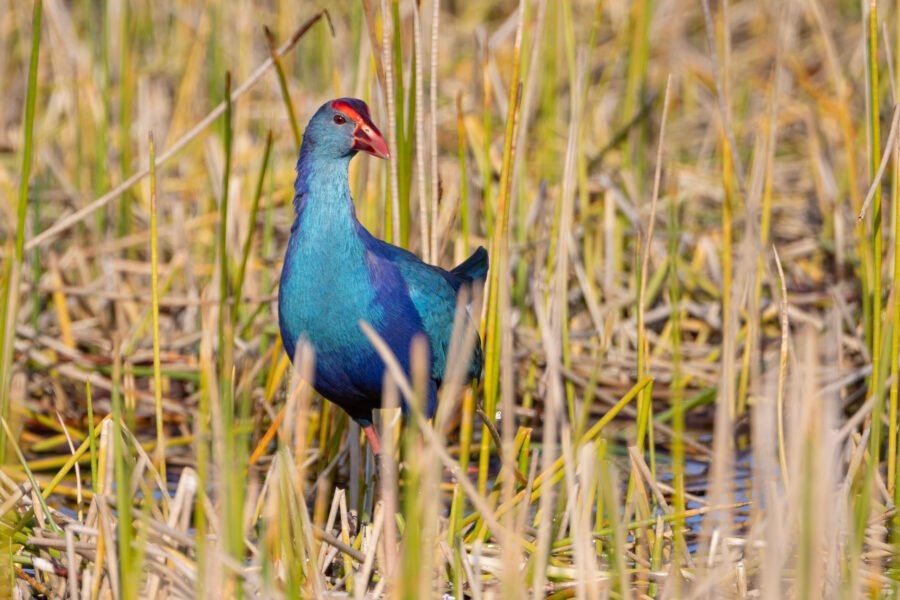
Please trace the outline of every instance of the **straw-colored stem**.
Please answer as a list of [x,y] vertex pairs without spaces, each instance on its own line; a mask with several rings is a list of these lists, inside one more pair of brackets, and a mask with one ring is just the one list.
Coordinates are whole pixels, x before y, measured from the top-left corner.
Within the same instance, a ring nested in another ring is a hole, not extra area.
[[154,138],[151,131],[148,138],[150,165],[150,232],[151,254],[151,299],[153,350],[153,372],[157,445],[155,455],[156,465],[164,481],[166,476],[165,437],[162,403],[162,382],[160,352],[159,278],[158,220],[157,183],[155,165],[155,147]]
[[[415,117],[416,165],[418,188],[417,193],[419,197],[420,253],[424,261],[430,263],[434,262],[431,252],[431,237],[430,230],[436,223],[429,224],[430,213],[429,208],[429,200],[426,190],[425,155],[424,78],[423,74],[424,52],[422,48],[421,20],[418,6],[413,2],[414,60],[415,66],[414,71]],[[432,177],[436,177],[436,173],[432,173]]]
[[493,190],[493,171],[491,162],[492,130],[491,108],[492,104],[492,87],[489,72],[489,67],[491,59],[489,43],[484,44],[481,69],[482,75],[482,133],[483,137],[481,162],[483,166],[482,172],[483,182],[483,204],[485,227],[489,238],[493,239],[495,224],[495,214]]
[[456,97],[457,129],[458,159],[460,177],[460,223],[462,239],[462,254],[468,257],[470,245],[470,214],[468,180],[468,173],[466,155],[466,145],[465,125],[462,107],[462,98],[460,93]]
[[[399,178],[398,165],[399,158],[397,123],[397,110],[394,85],[394,65],[391,55],[392,27],[390,14],[388,8],[388,0],[381,0],[382,47],[381,62],[383,66],[385,78],[383,82],[387,108],[388,134],[389,150],[394,159],[389,162],[389,197],[385,204],[387,217],[390,228],[386,227],[386,240],[390,242],[399,243],[401,238]],[[402,76],[398,72],[397,77]]]
[[[431,237],[430,241],[431,247],[430,255],[433,262],[438,263],[439,242],[438,235],[438,208],[440,189],[440,176],[438,168],[437,112],[438,76],[438,62],[440,11],[440,0],[433,0],[432,5],[431,47],[430,57],[431,61],[429,98],[430,104],[429,114],[431,155],[431,200],[430,207]],[[424,129],[422,129],[419,136],[424,135]]]
[[[898,437],[900,433],[900,409],[898,409],[898,389],[900,389],[900,374],[898,374],[898,362],[900,362],[900,141],[896,141],[894,148],[894,171],[892,185],[892,198],[894,209],[894,273],[892,281],[893,295],[893,333],[891,353],[891,370],[890,431],[889,438],[888,489],[892,492],[895,507],[900,499],[900,486],[896,485],[900,474],[900,463],[897,459]],[[900,514],[895,514],[893,521],[893,534],[891,539],[894,549],[894,568],[900,567],[900,555],[897,551],[900,546]],[[894,95],[895,103],[900,97],[900,76],[895,76],[895,86]],[[895,10],[896,26],[895,31],[900,32],[900,10]],[[900,61],[900,35],[897,35],[895,56]],[[893,590],[896,596],[898,586],[895,582]]]
[[785,435],[785,413],[784,408],[786,373],[787,369],[789,344],[789,325],[787,291],[783,269],[777,250],[773,246],[773,252],[779,276],[780,286],[781,342],[779,360],[778,385],[776,398],[778,449],[779,464],[781,469],[782,480],[784,488],[788,490],[789,482],[789,475],[786,455],[787,451]]
[[890,371],[889,424],[887,460],[887,488],[889,493],[897,497],[896,487],[898,463],[897,457],[898,435],[898,380],[898,362],[900,362],[900,224],[900,187],[900,140],[893,147],[894,169],[894,175],[892,179],[892,204],[894,208],[893,223],[894,257],[893,274],[891,284],[891,304],[890,309],[892,317],[890,356]]
[[[681,306],[682,289],[676,260],[668,260],[669,302],[675,308],[671,318],[672,378],[671,389],[672,421],[673,436],[672,443],[672,467],[674,494],[674,511],[679,514],[684,512],[686,507],[685,494],[685,451],[684,446],[685,424],[684,382],[682,370],[682,322],[683,318]],[[669,207],[669,236],[668,251],[670,256],[677,256],[679,252],[678,234],[679,226],[679,209],[677,199],[671,197]],[[672,526],[674,549],[674,562],[677,568],[688,558],[681,553],[685,546],[684,521],[676,520]],[[673,595],[678,596],[681,590],[681,577],[675,577]],[[659,420],[662,415],[657,414],[655,418]]]
[[94,421],[93,404],[90,381],[86,381],[86,397],[88,428],[88,435],[90,454],[91,478],[91,487],[94,492],[97,492],[98,480],[98,470],[97,459],[96,438],[97,432]]

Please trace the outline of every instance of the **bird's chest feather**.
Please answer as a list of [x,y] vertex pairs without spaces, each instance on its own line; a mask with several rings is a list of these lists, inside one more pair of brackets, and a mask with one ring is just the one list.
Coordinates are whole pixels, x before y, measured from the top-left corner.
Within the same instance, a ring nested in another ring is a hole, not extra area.
[[359,326],[360,319],[377,325],[383,314],[376,300],[363,243],[354,235],[335,226],[307,227],[301,222],[292,235],[288,246],[279,294],[279,311],[282,330],[286,338],[286,347],[294,345],[303,336],[315,347],[317,354],[353,352],[370,347]]

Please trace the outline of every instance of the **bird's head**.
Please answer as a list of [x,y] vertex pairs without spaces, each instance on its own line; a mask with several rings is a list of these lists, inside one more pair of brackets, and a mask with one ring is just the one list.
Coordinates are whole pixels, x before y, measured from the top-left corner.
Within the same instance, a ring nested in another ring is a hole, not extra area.
[[367,105],[364,101],[353,98],[341,98],[324,103],[310,121],[305,132],[303,142],[304,151],[313,151],[318,157],[334,159],[353,156],[357,152],[362,151],[387,160],[390,156],[387,144],[381,133],[372,121]]

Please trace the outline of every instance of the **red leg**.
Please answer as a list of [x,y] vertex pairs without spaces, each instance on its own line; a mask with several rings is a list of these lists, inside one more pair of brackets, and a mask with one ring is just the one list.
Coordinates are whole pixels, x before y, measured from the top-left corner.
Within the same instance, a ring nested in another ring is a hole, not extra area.
[[367,439],[371,449],[373,453],[376,457],[381,453],[381,445],[380,440],[374,425],[370,425],[363,428]]

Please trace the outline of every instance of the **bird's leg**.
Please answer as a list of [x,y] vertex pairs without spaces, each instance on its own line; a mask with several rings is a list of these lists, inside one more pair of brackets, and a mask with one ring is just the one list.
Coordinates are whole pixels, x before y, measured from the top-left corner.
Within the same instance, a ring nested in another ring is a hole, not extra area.
[[374,426],[371,424],[363,428],[370,447],[372,451],[373,455],[375,471],[375,479],[380,485],[383,476],[382,459],[382,449],[380,440],[377,431]]
[[377,457],[381,452],[381,445],[379,437],[374,425],[371,424],[363,428],[363,429],[373,454]]

